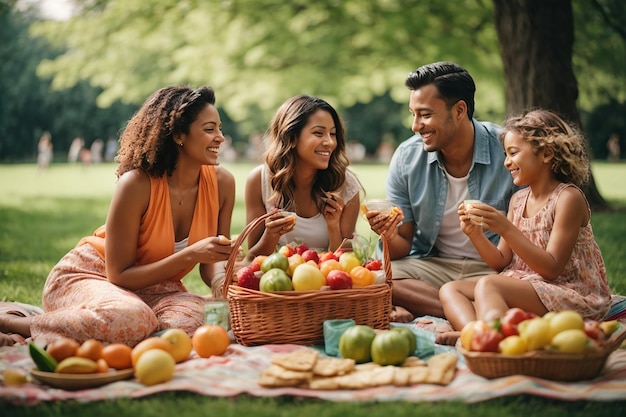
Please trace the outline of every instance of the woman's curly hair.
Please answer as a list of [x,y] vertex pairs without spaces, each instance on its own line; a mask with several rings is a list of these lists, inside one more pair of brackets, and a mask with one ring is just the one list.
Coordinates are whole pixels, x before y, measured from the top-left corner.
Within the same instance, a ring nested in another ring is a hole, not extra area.
[[141,169],[152,177],[160,177],[166,174],[171,175],[175,168],[179,149],[174,140],[178,135],[189,132],[190,126],[196,119],[198,115],[206,106],[215,104],[215,94],[213,89],[209,87],[201,87],[194,90],[185,86],[170,86],[159,89],[151,95],[129,121],[120,138],[120,149],[115,159],[119,164],[116,174],[118,178],[126,172],[135,169]]
[[536,154],[546,148],[550,149],[553,154],[551,169],[559,181],[576,184],[579,188],[588,182],[590,174],[590,166],[583,135],[579,130],[552,111],[541,109],[537,109],[509,118],[504,122],[503,129],[499,136],[501,142],[507,132],[513,132],[521,135],[533,148]]
[[318,110],[324,110],[330,114],[336,127],[336,138],[337,146],[331,155],[328,168],[324,170],[319,170],[316,176],[312,191],[312,197],[321,213],[324,207],[324,192],[336,190],[344,184],[346,178],[345,174],[349,161],[346,155],[345,132],[342,121],[335,109],[323,99],[306,95],[299,95],[291,98],[281,105],[274,117],[267,131],[268,148],[265,153],[265,162],[269,168],[273,193],[269,200],[276,207],[295,212],[294,192],[295,184],[293,180],[296,167],[296,142],[310,116]]

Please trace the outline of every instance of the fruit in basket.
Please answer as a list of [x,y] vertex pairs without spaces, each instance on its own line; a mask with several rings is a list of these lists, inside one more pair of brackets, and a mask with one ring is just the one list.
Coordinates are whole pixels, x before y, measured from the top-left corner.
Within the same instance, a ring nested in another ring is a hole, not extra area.
[[278,252],[282,254],[288,258],[294,254],[296,253],[295,248],[289,245],[284,245],[279,248]]
[[319,255],[317,251],[313,249],[308,249],[301,254],[302,258],[307,262],[310,261],[314,261],[317,265],[319,262]]
[[580,354],[586,351],[589,343],[589,339],[584,331],[580,329],[567,329],[556,334],[552,339],[549,346],[546,347],[546,350],[554,351],[560,353]]
[[352,280],[353,287],[363,287],[371,285],[375,283],[377,277],[375,272],[368,269],[363,266],[359,265],[351,269],[349,274]]
[[371,362],[371,346],[376,334],[374,330],[370,327],[365,325],[356,325],[347,329],[341,336],[339,342],[339,352],[343,358],[352,359],[357,363]]
[[301,254],[310,248],[306,245],[307,244],[302,243],[299,243],[295,248],[297,254],[303,255]]
[[294,291],[303,291],[320,290],[322,286],[326,286],[326,279],[318,267],[312,265],[307,262],[296,267],[293,273],[292,279],[291,279]]
[[612,321],[607,321],[599,322],[599,326],[607,337],[608,337],[617,330],[619,329],[620,325],[619,321],[615,320],[610,320]]
[[331,271],[335,270],[339,270],[343,272],[344,272],[339,261],[331,259],[328,259],[328,260],[321,262],[319,266],[320,271],[322,272],[324,276],[328,277],[328,275]]
[[498,344],[504,339],[504,335],[496,328],[484,321],[476,321],[473,325],[473,329],[471,337],[470,346],[470,351],[491,352],[498,352]]
[[536,317],[536,314],[527,312],[520,308],[515,307],[509,309],[500,320],[501,330],[505,336],[518,335],[519,333],[517,328],[519,323],[526,320]]
[[261,271],[266,272],[272,269],[280,269],[287,272],[289,264],[288,259],[285,255],[275,252],[265,258],[261,265]]
[[379,259],[370,259],[370,260],[366,262],[364,266],[368,269],[372,271],[378,271],[382,269],[382,261]]
[[535,350],[542,349],[549,344],[552,339],[551,332],[550,322],[542,317],[535,317],[535,318],[521,322],[518,327],[519,333],[520,335],[527,345],[527,350]]
[[373,362],[383,366],[390,365],[397,365],[403,362],[409,355],[410,351],[409,340],[404,334],[397,331],[393,331],[389,330],[376,335],[371,344],[371,356]]
[[247,266],[238,270],[237,275],[237,284],[242,287],[259,291],[260,275],[259,277],[251,266]]
[[[344,271],[340,269],[335,269],[329,271],[326,276],[326,282],[329,287],[333,290],[348,289],[352,288],[352,279],[349,274]],[[330,261],[333,262],[338,262],[336,261]]]
[[564,330],[575,329],[584,330],[584,319],[578,312],[570,310],[564,310],[558,312],[549,319],[550,329],[550,336],[553,337]]
[[349,274],[353,268],[357,266],[361,266],[361,262],[357,256],[354,252],[345,252],[340,255],[339,260],[343,270]]
[[288,271],[287,271],[290,276],[293,276],[293,273],[296,267],[301,264],[305,263],[305,261],[302,256],[302,255],[295,253],[297,254],[294,254],[288,258]]
[[329,251],[324,251],[326,252],[321,253],[319,257],[319,260],[320,264],[328,260],[332,260],[337,261],[339,260],[339,256],[336,255],[335,252]]
[[503,354],[510,355],[520,355],[526,352],[527,350],[526,342],[518,335],[511,335],[504,338],[498,345],[498,351]]
[[283,269],[277,268],[272,268],[263,274],[261,278],[259,283],[259,287],[260,291],[265,292],[284,291],[288,291],[293,290],[292,280]]

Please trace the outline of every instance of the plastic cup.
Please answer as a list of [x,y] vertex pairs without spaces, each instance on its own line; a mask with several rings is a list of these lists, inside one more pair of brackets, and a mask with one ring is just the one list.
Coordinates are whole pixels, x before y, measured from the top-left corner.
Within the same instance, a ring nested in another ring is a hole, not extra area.
[[383,215],[389,215],[393,206],[388,200],[384,199],[368,199],[363,204],[365,213],[369,211],[377,210]]
[[229,306],[228,301],[224,300],[209,300],[205,302],[205,323],[207,324],[218,325],[222,326],[225,330],[230,330],[230,317]]

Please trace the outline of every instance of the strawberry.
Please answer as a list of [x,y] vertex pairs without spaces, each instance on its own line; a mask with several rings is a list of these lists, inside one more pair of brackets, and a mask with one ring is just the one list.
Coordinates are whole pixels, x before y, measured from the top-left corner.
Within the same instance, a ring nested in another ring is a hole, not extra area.
[[368,261],[364,266],[371,271],[378,271],[382,269],[382,261],[378,259],[372,259]]
[[255,290],[259,290],[260,277],[256,275],[255,271],[249,265],[240,269],[237,274],[238,285],[242,287]]

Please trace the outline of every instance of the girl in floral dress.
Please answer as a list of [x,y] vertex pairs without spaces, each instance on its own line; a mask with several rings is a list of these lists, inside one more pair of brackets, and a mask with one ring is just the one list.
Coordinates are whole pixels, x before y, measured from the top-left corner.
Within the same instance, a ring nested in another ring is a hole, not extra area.
[[[536,110],[506,120],[500,137],[506,152],[505,165],[512,175],[515,185],[526,186],[511,197],[508,216],[486,204],[473,204],[469,210],[459,206],[460,224],[480,254],[490,267],[499,272],[476,279],[451,282],[441,287],[440,294],[446,317],[457,331],[469,322],[475,320],[489,320],[503,315],[509,308],[516,307],[541,316],[550,311],[575,310],[585,318],[599,320],[604,316],[611,304],[611,296],[602,255],[594,237],[590,223],[591,214],[589,204],[580,188],[588,179],[590,170],[582,135],[554,113],[546,110]],[[502,236],[497,247],[485,237],[484,230],[490,230]],[[457,333],[438,335],[438,343],[452,343],[458,337]]]

